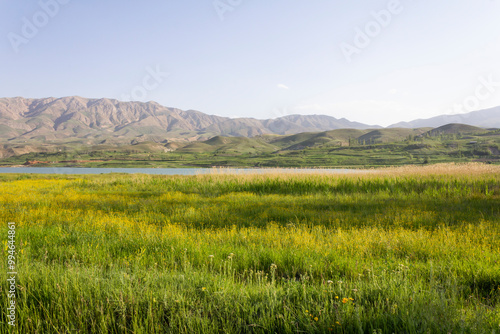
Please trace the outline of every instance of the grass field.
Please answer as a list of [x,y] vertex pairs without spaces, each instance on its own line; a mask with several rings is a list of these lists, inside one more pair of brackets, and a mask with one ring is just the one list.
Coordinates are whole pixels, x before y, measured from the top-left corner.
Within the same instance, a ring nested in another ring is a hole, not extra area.
[[[500,166],[469,164],[394,168],[353,175],[205,175],[193,176],[101,175],[82,176],[0,175],[0,233],[3,242],[0,333],[385,333],[500,333]],[[7,290],[8,222],[16,222],[17,269],[16,328],[7,325]]]

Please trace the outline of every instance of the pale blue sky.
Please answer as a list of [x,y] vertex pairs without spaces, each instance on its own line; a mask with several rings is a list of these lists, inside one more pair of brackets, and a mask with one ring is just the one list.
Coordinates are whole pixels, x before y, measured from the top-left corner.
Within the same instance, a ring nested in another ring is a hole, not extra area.
[[[212,0],[145,1],[59,0],[23,1],[1,0],[0,5],[0,96],[47,97],[78,95],[83,97],[152,100],[167,106],[232,117],[272,118],[294,113],[323,114],[373,124],[388,125],[398,121],[429,117],[444,113],[466,112],[473,108],[481,109],[500,105],[500,0],[444,0],[435,2],[415,0],[354,0],[350,1],[318,0],[311,1],[287,0],[262,1],[256,0],[216,0],[233,9],[218,13]],[[368,46],[359,44],[358,53],[347,59],[340,47],[348,44],[355,47],[356,28],[363,30],[371,27]],[[372,12],[391,13],[388,24],[377,23]],[[170,73],[155,80],[147,76],[156,69]],[[58,4],[58,8],[44,6],[45,2]],[[35,24],[36,32],[25,28]]]

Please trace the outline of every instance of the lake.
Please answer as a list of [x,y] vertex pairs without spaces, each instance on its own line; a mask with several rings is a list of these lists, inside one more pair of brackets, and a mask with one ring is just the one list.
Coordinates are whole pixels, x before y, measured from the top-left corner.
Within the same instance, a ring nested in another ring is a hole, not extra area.
[[36,174],[92,174],[121,173],[134,174],[139,173],[143,174],[166,175],[191,175],[217,173],[228,174],[268,173],[324,173],[339,174],[365,171],[367,170],[343,169],[309,169],[277,168],[252,169],[250,168],[91,168],[51,167],[0,167],[0,173],[13,173]]

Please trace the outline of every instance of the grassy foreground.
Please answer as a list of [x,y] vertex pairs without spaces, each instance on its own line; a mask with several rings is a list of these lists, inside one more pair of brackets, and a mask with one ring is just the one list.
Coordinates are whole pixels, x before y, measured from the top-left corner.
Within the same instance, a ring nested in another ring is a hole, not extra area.
[[[185,176],[109,175],[73,176],[0,175],[0,233],[2,237],[0,333],[392,333],[500,333],[500,167],[471,164],[398,168],[351,175],[216,175]],[[15,330],[7,325],[7,224],[16,221],[17,271],[17,316]]]

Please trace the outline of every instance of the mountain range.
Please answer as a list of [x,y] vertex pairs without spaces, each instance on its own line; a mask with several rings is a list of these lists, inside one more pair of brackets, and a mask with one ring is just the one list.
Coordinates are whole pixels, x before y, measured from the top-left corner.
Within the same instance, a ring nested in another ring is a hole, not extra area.
[[232,118],[209,115],[193,110],[186,111],[174,108],[165,107],[155,102],[122,102],[111,99],[90,99],[75,96],[60,98],[26,99],[21,97],[0,99],[0,139],[12,141],[57,141],[71,138],[86,139],[89,143],[107,141],[120,141],[131,139],[158,141],[171,140],[204,140],[220,135],[242,137],[251,137],[267,134],[293,134],[303,132],[323,131],[342,128],[360,129],[370,127],[378,127],[322,115],[303,116],[299,115],[291,115],[274,119],[260,120],[252,118]]
[[438,127],[452,123],[457,123],[486,128],[500,128],[500,107],[497,107],[463,114],[446,115],[442,115],[426,119],[419,119],[408,122],[401,122],[388,126],[392,128],[396,127],[403,128]]
[[[29,99],[20,97],[10,98],[0,98],[0,141],[14,143],[49,142],[61,142],[71,140],[77,140],[84,144],[109,143],[129,143],[133,141],[153,141],[157,142],[176,141],[194,141],[207,140],[216,136],[252,137],[264,135],[288,135],[306,132],[318,132],[339,129],[378,129],[383,127],[355,122],[323,115],[290,115],[274,119],[232,118],[209,115],[193,110],[183,110],[163,106],[155,102],[123,102],[112,99],[91,99],[72,96],[61,98],[53,98]],[[389,128],[414,128],[437,127],[450,123],[460,123],[489,128],[500,127],[500,107],[458,115],[444,115],[428,119],[394,124]]]

